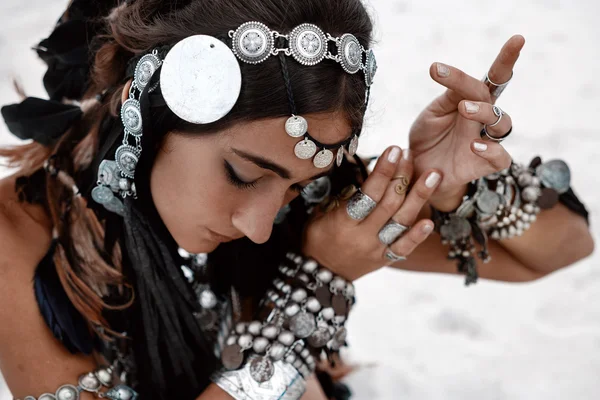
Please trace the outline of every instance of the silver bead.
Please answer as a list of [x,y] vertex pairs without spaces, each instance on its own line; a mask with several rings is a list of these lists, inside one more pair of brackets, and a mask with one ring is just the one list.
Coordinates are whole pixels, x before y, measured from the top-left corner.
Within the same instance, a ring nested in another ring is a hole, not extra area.
[[297,351],[295,352],[300,353],[304,347],[304,343],[305,342],[301,341],[297,343],[296,343],[294,347],[294,351]]
[[78,399],[79,395],[79,393],[76,387],[72,385],[67,384],[60,387],[56,392],[56,399],[59,400],[74,400]]
[[522,195],[523,200],[527,201],[528,202],[535,202],[540,196],[540,189],[536,187],[530,186],[529,186],[523,190]]
[[339,290],[337,291],[342,291],[346,287],[346,283],[345,280],[340,277],[335,277],[332,282],[331,284],[333,287],[333,288]]
[[259,337],[254,340],[253,345],[253,349],[256,353],[260,354],[264,353],[266,349],[269,344],[269,340],[267,338],[263,337]]
[[78,382],[82,389],[89,392],[95,392],[101,387],[101,383],[99,379],[92,373],[86,373],[88,374],[81,375]]
[[310,352],[307,348],[303,349],[301,353],[300,353],[303,358],[307,358],[310,354]]
[[291,296],[291,299],[296,302],[299,303],[303,302],[307,297],[307,293],[305,289],[299,288],[294,291]]
[[248,332],[253,335],[256,336],[260,335],[262,324],[258,321],[252,321],[248,326]]
[[275,302],[278,308],[284,308],[286,304],[285,300],[280,298],[281,299],[279,299]]
[[524,233],[523,229],[517,229],[517,236],[521,237]]
[[516,235],[517,230],[514,226],[510,226],[508,232],[511,237]]
[[95,374],[98,379],[103,385],[108,387],[113,385],[113,378],[111,370],[107,368],[101,368],[96,371],[95,370]]
[[285,362],[289,364],[293,364],[296,360],[296,356],[292,353],[285,357]]
[[345,290],[346,290],[346,294],[349,298],[350,297],[354,296],[355,292],[355,288],[353,284],[348,282]]
[[306,306],[309,311],[313,313],[316,313],[320,311],[321,307],[321,306],[317,298],[313,297],[310,297],[307,301]]
[[333,275],[331,271],[325,269],[321,269],[317,274],[317,279],[326,284],[328,284],[333,279]]
[[530,223],[525,223],[524,226],[524,230],[526,230],[530,229],[531,225]]
[[237,324],[236,325],[235,329],[236,333],[240,335],[245,333],[246,329],[246,324],[241,322]]
[[291,317],[295,316],[300,310],[300,306],[296,303],[291,303],[286,306],[285,311],[286,316]]
[[276,338],[278,333],[278,329],[276,326],[272,325],[266,325],[262,330],[262,336],[263,336],[269,339],[274,339]]
[[269,351],[269,355],[274,361],[278,361],[282,359],[286,352],[286,347],[282,344],[278,342],[276,342],[271,345],[271,347]]
[[530,218],[530,222],[532,222],[532,223],[536,221],[537,220],[537,216],[535,215],[531,215]]
[[518,178],[518,182],[521,187],[523,187],[530,186],[532,182],[533,176],[530,174],[532,173],[524,172],[526,173],[522,173]]
[[287,293],[286,294],[291,292],[291,286],[288,284],[284,284],[281,289],[283,293]]
[[496,230],[494,231],[493,231],[491,235],[492,239],[497,240],[501,239],[500,238],[500,235],[498,231]]
[[524,222],[521,220],[517,220],[515,224],[518,229],[522,229],[524,225]]
[[465,258],[470,256],[470,252],[468,251],[463,251],[462,254],[463,258],[464,256]]
[[300,359],[296,359],[293,364],[293,365],[296,369],[300,369],[302,367],[303,363]]
[[498,228],[503,228],[505,226],[504,222],[499,222],[497,225]]
[[521,217],[523,214],[523,210],[519,209],[518,208],[516,215],[518,216],[516,217]]
[[244,349],[252,347],[253,339],[252,335],[248,334],[243,334],[245,335],[241,335],[238,340],[238,345]]
[[233,336],[229,336],[226,341],[226,345],[230,346],[236,344],[237,342],[238,337],[235,335],[231,335]]
[[119,188],[123,191],[128,191],[131,189],[131,185],[128,179],[124,178],[121,178],[119,181]]
[[528,213],[530,214],[534,212],[534,206],[531,204],[525,204],[523,207],[524,212]]
[[205,309],[209,310],[213,308],[217,305],[217,298],[213,291],[209,289],[206,289],[201,292],[199,301],[201,306]]
[[534,212],[535,214],[539,214],[541,212],[541,208],[539,206],[535,206],[534,208]]
[[338,315],[333,318],[334,323],[339,324],[343,324],[345,322],[346,318],[346,317],[342,315]]
[[528,214],[522,214],[524,215],[520,218],[525,222],[529,222],[530,220],[530,215]]
[[504,217],[502,221],[503,224],[506,225],[510,225],[511,221],[508,217]]
[[507,230],[503,228],[500,233],[501,240],[502,239],[507,239],[508,237],[508,232]]
[[279,334],[278,339],[279,342],[288,347],[292,345],[295,339],[295,337],[293,333],[289,331],[284,331]]
[[45,393],[38,397],[38,400],[56,400],[56,398],[53,394]]
[[534,186],[539,187],[541,186],[541,182],[540,178],[536,177],[533,177],[532,180],[531,184]]
[[335,311],[330,307],[326,308],[321,311],[322,318],[328,321],[332,319],[335,315]]
[[517,216],[513,213],[508,216],[510,217],[508,217],[511,222],[515,222],[517,220]]

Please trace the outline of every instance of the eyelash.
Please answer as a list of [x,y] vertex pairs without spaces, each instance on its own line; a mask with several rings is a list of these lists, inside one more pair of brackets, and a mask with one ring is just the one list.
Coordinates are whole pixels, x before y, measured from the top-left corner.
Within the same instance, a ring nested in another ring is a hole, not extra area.
[[[233,185],[240,189],[252,189],[256,188],[256,181],[252,182],[246,182],[239,178],[235,172],[232,166],[225,160],[225,168],[228,180]],[[297,194],[302,194],[306,188],[301,186],[297,184],[295,184],[291,187],[293,191],[299,193]]]

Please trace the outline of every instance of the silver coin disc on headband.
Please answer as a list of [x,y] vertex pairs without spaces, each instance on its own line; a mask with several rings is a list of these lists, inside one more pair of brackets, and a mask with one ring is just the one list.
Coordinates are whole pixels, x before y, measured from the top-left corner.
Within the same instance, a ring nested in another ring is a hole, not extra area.
[[315,143],[309,139],[305,138],[305,139],[299,142],[295,147],[295,153],[297,157],[304,160],[312,158],[316,154],[317,148]]
[[129,145],[121,145],[117,150],[115,154],[115,159],[119,170],[124,176],[129,178],[134,179],[135,172],[137,164],[139,160],[140,154],[138,150],[134,147]]
[[344,146],[340,147],[337,153],[336,160],[336,164],[339,168],[342,164],[344,159]]
[[156,70],[160,67],[161,63],[160,59],[156,56],[152,54],[147,54],[142,57],[139,61],[136,67],[134,75],[134,83],[137,88],[141,91],[147,86]]
[[110,188],[105,186],[96,186],[92,191],[91,196],[92,194],[92,199],[99,204],[103,204],[103,205],[108,203],[114,198],[114,194]]
[[232,40],[234,54],[241,60],[247,63],[256,64],[263,62],[270,56],[274,48],[274,38],[272,33],[267,26],[259,22],[252,21],[243,24],[233,33]]
[[328,167],[332,162],[334,158],[333,152],[327,149],[324,149],[318,153],[315,157],[313,161],[313,164],[318,168],[322,169]]
[[196,124],[208,124],[216,121],[227,115],[236,103],[240,93],[242,78],[239,64],[235,56],[229,47],[219,40],[211,36],[203,35],[194,35],[180,41],[170,50],[165,59],[161,71],[160,82],[162,94],[169,108],[179,117],[188,122]]
[[351,34],[344,34],[340,39],[337,45],[341,66],[347,73],[354,74],[360,70],[362,65],[362,58],[363,50],[357,38]]
[[315,25],[306,23],[300,25],[293,29],[289,36],[289,45],[293,58],[300,63],[304,65],[311,66],[317,64],[323,60],[327,52],[327,39],[322,30]]
[[142,136],[142,117],[141,113],[140,104],[137,100],[133,99],[127,99],[123,104],[121,110],[121,118],[124,126],[128,133],[136,137]]
[[365,68],[365,78],[367,86],[372,86],[377,70],[377,64],[376,60],[375,55],[372,49],[369,49],[367,52]]
[[285,129],[288,135],[295,138],[304,136],[308,130],[308,124],[305,118],[298,116],[292,116],[287,120],[285,125]]
[[545,187],[556,190],[560,195],[565,193],[570,189],[571,173],[569,167],[563,160],[552,160],[537,166],[536,173]]
[[349,145],[349,152],[350,156],[354,156],[358,150],[359,140],[358,136],[355,135],[352,139]]

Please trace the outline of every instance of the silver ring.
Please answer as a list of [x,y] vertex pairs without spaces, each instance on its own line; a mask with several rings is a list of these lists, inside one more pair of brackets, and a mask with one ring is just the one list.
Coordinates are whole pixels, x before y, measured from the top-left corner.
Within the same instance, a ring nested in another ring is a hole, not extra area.
[[493,127],[498,125],[501,121],[505,113],[504,112],[501,108],[495,105],[493,106],[493,110],[494,114],[498,117],[498,119],[494,124],[488,125],[486,126],[490,127]]
[[508,132],[501,137],[497,138],[490,135],[489,134],[487,130],[486,126],[485,124],[482,130],[481,129],[480,135],[481,139],[488,139],[495,142],[500,143],[502,142],[512,133],[513,127],[510,128]]
[[385,256],[387,259],[393,262],[404,261],[408,260],[407,259],[406,257],[395,254],[392,250],[388,248],[386,251]]
[[379,232],[378,236],[381,243],[387,246],[390,245],[399,239],[410,228],[390,219],[386,224]]
[[489,79],[489,71],[482,80],[485,85],[487,86],[490,91],[490,94],[498,99],[512,79],[514,75],[514,71],[513,71],[509,80],[506,82],[502,84],[497,84],[493,82]]
[[346,207],[347,214],[353,219],[358,221],[362,220],[368,216],[373,210],[377,206],[377,202],[364,193],[359,189],[349,200]]

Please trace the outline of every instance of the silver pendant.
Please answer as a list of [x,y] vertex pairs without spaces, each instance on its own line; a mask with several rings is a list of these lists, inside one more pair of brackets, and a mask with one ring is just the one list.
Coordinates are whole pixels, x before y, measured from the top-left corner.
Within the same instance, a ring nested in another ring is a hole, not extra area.
[[286,121],[285,128],[286,131],[289,136],[296,138],[304,136],[308,130],[308,124],[305,118],[298,116],[292,116]]
[[121,110],[121,116],[122,122],[127,132],[128,133],[136,137],[140,137],[142,134],[142,117],[141,113],[140,104],[137,100],[133,99],[127,99],[123,104]]
[[355,135],[352,139],[349,145],[349,149],[348,149],[350,156],[354,156],[357,152],[359,143],[359,139],[358,136]]
[[216,296],[212,290],[208,289],[205,288],[198,293],[198,297],[200,305],[205,309],[211,309],[215,307],[217,303],[217,299]]
[[331,339],[331,334],[326,326],[320,326],[315,330],[307,340],[310,345],[316,348],[320,348],[326,345]]
[[377,70],[377,64],[375,56],[373,50],[369,49],[367,52],[365,68],[365,78],[367,86],[372,86]]
[[239,62],[230,48],[217,38],[204,35],[195,35],[186,38],[177,43],[169,52],[163,62],[160,79],[161,90],[166,103],[173,113],[185,121],[196,124],[206,124],[214,122],[222,118],[228,114],[236,103],[240,93],[242,80]]
[[153,54],[147,54],[140,59],[136,67],[134,75],[134,83],[141,93],[143,91],[150,81],[152,77],[161,64],[161,60]]
[[342,164],[344,159],[344,148],[345,147],[341,146],[337,153],[336,160],[336,164],[339,168]]
[[250,363],[249,371],[251,376],[256,382],[261,383],[265,382],[271,379],[275,372],[273,363],[269,356],[258,356],[253,359]]
[[80,376],[78,382],[80,387],[84,390],[88,392],[95,392],[99,390],[101,386],[99,379],[91,372]]
[[115,198],[114,194],[110,188],[105,186],[96,186],[92,191],[92,198],[95,202],[99,204],[104,204],[102,205],[109,203],[114,198]]
[[316,321],[314,315],[310,314],[306,312],[300,312],[290,319],[289,325],[291,330],[297,338],[304,339],[308,337],[313,333],[316,328]]
[[99,166],[98,175],[98,184],[101,185],[109,186],[114,193],[118,192],[120,188],[120,179],[116,162],[111,160],[103,160]]
[[299,142],[295,147],[295,155],[299,158],[304,160],[312,158],[316,154],[317,148],[314,142],[306,138]]
[[225,347],[222,352],[221,356],[221,360],[224,367],[229,370],[235,370],[239,368],[242,364],[244,359],[244,355],[241,347],[237,344],[233,344]]
[[232,40],[233,53],[241,60],[247,63],[254,64],[258,64],[266,60],[271,54],[274,48],[274,39],[273,34],[267,26],[259,22],[252,21],[243,24],[233,33]]
[[113,385],[113,380],[112,369],[110,368],[98,368],[94,373],[96,377],[100,382],[103,386],[109,387]]
[[501,199],[499,194],[495,192],[488,190],[484,190],[481,194],[477,200],[477,206],[482,213],[486,215],[490,215],[495,214],[499,207],[501,203]]
[[553,160],[548,162],[544,163],[537,167],[536,172],[537,175],[540,179],[543,185],[547,187],[556,190],[560,195],[565,193],[570,189],[571,173],[569,167],[563,160]]
[[334,156],[332,152],[328,149],[324,149],[316,155],[313,161],[314,166],[321,169],[328,167],[332,162],[334,158]]
[[521,194],[522,199],[526,202],[532,202],[530,203],[536,202],[539,197],[541,196],[541,189],[537,187],[533,186],[529,186],[524,189]]
[[309,66],[316,65],[324,59],[327,52],[327,38],[320,28],[313,24],[304,23],[293,29],[289,36],[289,45],[293,58],[301,64]]
[[313,204],[317,204],[322,202],[326,197],[330,195],[332,186],[330,178],[327,176],[318,179],[312,182],[303,190],[301,195],[306,202]]
[[56,391],[56,395],[55,396],[57,400],[78,400],[79,398],[79,392],[77,388],[77,387],[68,384],[62,386]]
[[118,168],[123,175],[134,180],[135,172],[140,155],[140,153],[135,147],[128,145],[122,145],[116,150],[115,157],[116,162]]
[[452,240],[456,241],[470,236],[472,230],[471,226],[467,220],[459,217],[453,216],[448,223],[444,225],[440,228],[441,237],[447,240]]
[[118,214],[116,215],[124,216],[125,214],[125,207],[123,203],[119,198],[115,197],[113,197],[109,202],[104,204],[104,206],[108,211]]
[[116,386],[108,391],[104,394],[104,398],[107,398],[111,400],[136,400],[139,394],[131,388],[125,385],[119,384],[121,385]]
[[344,34],[338,42],[337,46],[340,59],[340,63],[342,67],[347,73],[354,74],[360,70],[362,66],[362,58],[363,50],[357,38],[351,34]]

